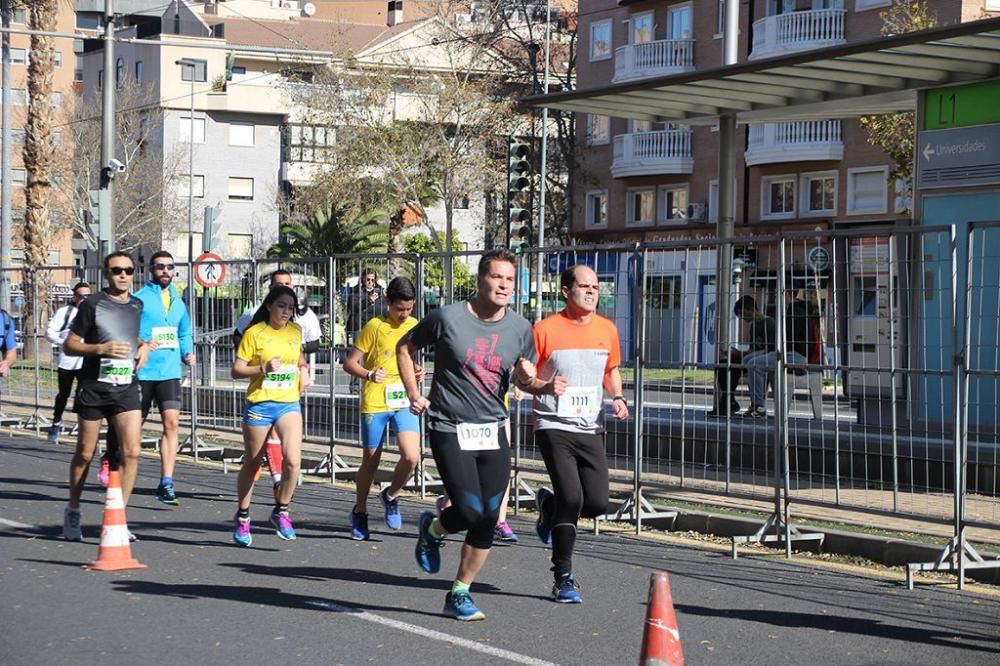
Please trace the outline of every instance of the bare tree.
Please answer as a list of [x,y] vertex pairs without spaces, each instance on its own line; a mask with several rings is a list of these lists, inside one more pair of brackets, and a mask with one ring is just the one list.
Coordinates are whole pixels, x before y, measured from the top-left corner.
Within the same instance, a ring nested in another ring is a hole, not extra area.
[[[115,227],[113,231],[118,249],[130,251],[144,244],[160,245],[163,238],[176,234],[186,218],[187,174],[183,166],[183,151],[162,146],[163,111],[140,84],[126,80],[116,93],[118,112],[116,116],[116,154],[126,166],[125,171],[117,175],[115,183]],[[97,246],[97,238],[84,212],[91,206],[90,193],[99,190],[101,166],[101,101],[97,97],[77,103],[73,120],[69,125],[74,156],[59,191],[67,207],[73,210],[75,232],[94,250]]]
[[[505,60],[486,43],[468,41],[441,19],[422,26],[422,46],[410,48],[391,45],[359,55],[348,68],[330,69],[317,75],[313,83],[296,86],[292,95],[303,106],[305,123],[337,126],[336,169],[328,169],[319,177],[317,192],[340,201],[356,202],[362,207],[377,207],[391,211],[389,251],[401,251],[402,210],[416,216],[429,231],[452,228],[454,210],[462,199],[496,189],[503,178],[507,135],[514,130],[518,121],[514,113]],[[427,209],[438,203],[444,204],[445,220],[430,221]],[[444,239],[430,235],[442,251]]]

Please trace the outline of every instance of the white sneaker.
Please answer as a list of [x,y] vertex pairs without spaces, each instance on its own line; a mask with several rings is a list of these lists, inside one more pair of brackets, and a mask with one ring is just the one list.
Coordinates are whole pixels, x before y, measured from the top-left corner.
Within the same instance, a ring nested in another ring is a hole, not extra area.
[[66,540],[73,541],[82,541],[81,514],[80,510],[66,506],[64,509],[64,516],[63,535]]

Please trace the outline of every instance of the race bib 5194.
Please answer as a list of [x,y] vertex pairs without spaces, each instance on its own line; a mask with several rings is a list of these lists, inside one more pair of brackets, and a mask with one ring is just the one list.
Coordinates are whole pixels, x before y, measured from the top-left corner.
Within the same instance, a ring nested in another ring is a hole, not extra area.
[[262,388],[270,390],[281,390],[293,388],[297,388],[298,384],[298,369],[296,365],[284,366],[277,371],[266,374],[262,383]]

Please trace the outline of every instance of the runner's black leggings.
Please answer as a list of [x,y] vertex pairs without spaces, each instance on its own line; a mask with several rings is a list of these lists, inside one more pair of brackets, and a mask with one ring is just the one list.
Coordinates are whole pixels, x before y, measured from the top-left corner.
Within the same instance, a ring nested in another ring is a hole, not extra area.
[[452,503],[440,516],[441,525],[449,533],[466,532],[465,542],[474,548],[487,550],[492,547],[494,530],[503,496],[506,491],[510,475],[510,448],[504,428],[499,428],[500,449],[485,451],[465,451],[460,449],[457,434],[430,430],[431,451],[446,491]]
[[552,570],[557,580],[561,576],[572,572],[572,554],[575,546],[576,526],[580,517],[592,518],[604,514],[608,503],[608,471],[603,435],[571,432],[549,429],[537,430],[535,436],[553,485],[552,505],[545,506],[552,528]]
[[60,423],[71,392],[74,380],[78,377],[79,370],[71,370],[58,368],[57,372],[58,382],[58,392],[54,402],[53,423]]

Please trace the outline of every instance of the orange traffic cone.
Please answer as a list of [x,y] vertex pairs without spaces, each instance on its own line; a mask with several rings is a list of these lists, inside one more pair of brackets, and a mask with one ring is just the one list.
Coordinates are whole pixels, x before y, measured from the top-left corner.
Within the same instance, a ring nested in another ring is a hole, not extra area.
[[100,543],[97,559],[84,567],[99,571],[107,571],[146,568],[145,565],[132,558],[120,475],[119,470],[110,470]]
[[683,666],[684,661],[667,572],[658,571],[651,575],[647,613],[644,626],[642,652],[639,662],[641,666]]

